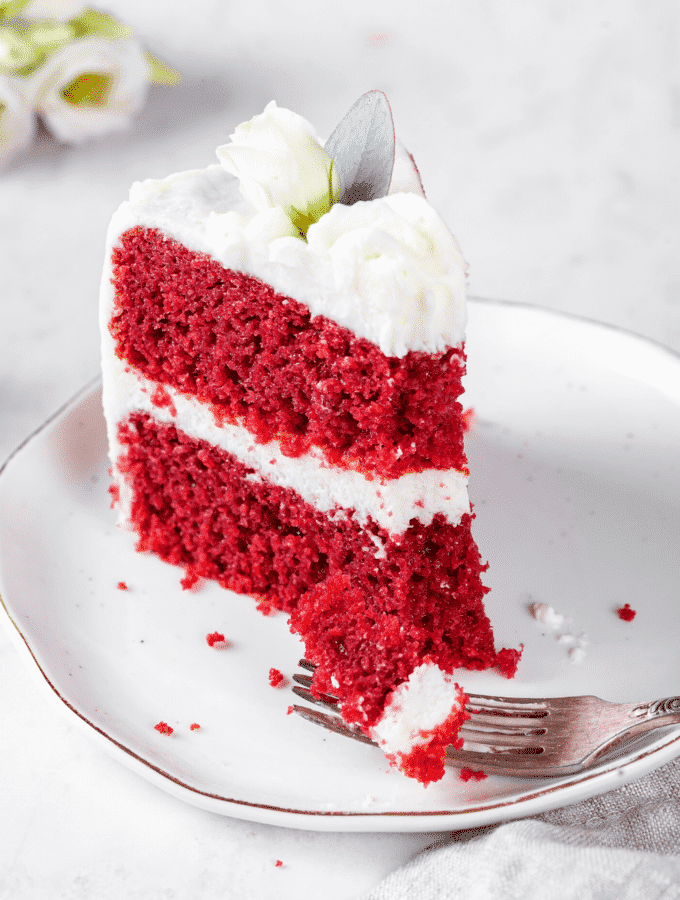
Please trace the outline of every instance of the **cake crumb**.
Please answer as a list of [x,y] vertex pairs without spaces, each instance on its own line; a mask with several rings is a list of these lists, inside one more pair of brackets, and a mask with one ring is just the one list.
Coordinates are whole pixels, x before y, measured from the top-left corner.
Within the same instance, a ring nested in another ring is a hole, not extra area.
[[209,646],[213,647],[216,645],[226,646],[227,642],[224,635],[216,631],[207,635],[206,636],[206,640]]
[[196,572],[188,570],[185,575],[181,580],[180,583],[183,590],[192,590],[196,585],[200,586],[202,579]]
[[170,735],[173,733],[174,729],[165,722],[161,721],[153,727],[161,734]]
[[126,582],[123,581],[119,581],[116,587],[120,590],[125,591],[129,590],[128,586],[127,586]]
[[568,653],[570,660],[575,663],[581,663],[585,657],[585,647],[582,645],[578,645],[571,648]]
[[200,724],[196,723],[192,723],[190,726],[190,730],[193,731],[200,730],[201,727]]
[[569,647],[568,656],[571,662],[577,664],[581,663],[585,657],[587,647],[589,642],[587,636],[584,632],[577,634],[573,631],[573,622],[563,615],[556,612],[553,607],[545,603],[529,602],[527,606],[527,610],[537,622],[545,626],[547,631],[553,631],[556,641]]
[[633,610],[628,603],[625,603],[623,607],[621,607],[616,610],[617,614],[621,620],[626,621],[631,621],[635,618],[636,614],[636,610]]
[[556,631],[564,625],[566,621],[565,617],[554,610],[554,608],[545,603],[539,603],[533,602],[526,605],[531,616],[537,621],[545,625],[550,629]]
[[159,384],[150,398],[151,399],[151,403],[160,408],[166,408],[172,417],[177,417],[177,411],[171,396],[167,390],[163,385]]
[[272,687],[279,687],[284,686],[288,683],[285,677],[278,669],[272,667],[269,671],[269,682]]
[[485,780],[488,776],[482,771],[478,771],[472,770],[468,768],[464,768],[460,770],[459,775],[460,780],[466,782],[471,780],[480,781]]
[[278,859],[277,859],[275,863],[275,867],[282,867],[283,865],[283,864],[282,860]]
[[469,433],[474,425],[476,420],[476,415],[475,410],[472,406],[470,408],[462,412],[463,429],[464,433]]

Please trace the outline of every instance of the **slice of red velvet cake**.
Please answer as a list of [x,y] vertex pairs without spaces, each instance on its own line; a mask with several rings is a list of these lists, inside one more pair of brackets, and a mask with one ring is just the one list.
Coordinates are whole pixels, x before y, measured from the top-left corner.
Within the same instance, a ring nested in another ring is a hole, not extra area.
[[115,501],[121,524],[136,531],[138,546],[186,569],[185,585],[202,576],[286,612],[316,667],[314,690],[338,695],[345,720],[356,723],[382,746],[392,763],[425,783],[442,777],[445,745],[454,743],[465,714],[465,696],[456,683],[456,670],[498,667],[507,675],[514,673],[519,653],[494,648],[492,630],[483,608],[482,564],[471,533],[460,397],[464,372],[465,266],[456,241],[424,196],[416,168],[399,143],[382,195],[354,202],[309,123],[271,103],[262,115],[236,130],[231,144],[217,150],[223,164],[136,185],[111,222],[101,298],[104,395]]

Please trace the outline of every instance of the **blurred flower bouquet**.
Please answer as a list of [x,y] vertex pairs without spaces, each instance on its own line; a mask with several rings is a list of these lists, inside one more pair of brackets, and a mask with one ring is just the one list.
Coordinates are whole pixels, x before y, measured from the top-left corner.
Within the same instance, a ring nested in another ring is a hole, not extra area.
[[149,85],[153,83],[175,83],[178,79],[178,74],[144,51],[127,26],[105,13],[91,9],[78,0],[0,0],[0,169],[32,140],[38,115],[56,139],[68,143],[76,143],[127,127],[145,102]]

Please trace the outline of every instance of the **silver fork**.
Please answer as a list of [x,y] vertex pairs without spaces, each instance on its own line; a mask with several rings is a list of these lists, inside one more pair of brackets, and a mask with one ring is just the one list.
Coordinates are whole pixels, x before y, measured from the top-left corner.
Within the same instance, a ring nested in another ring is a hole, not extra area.
[[[554,777],[569,775],[591,767],[611,751],[617,750],[647,731],[680,723],[680,697],[668,698],[639,704],[617,704],[591,696],[552,698],[512,698],[469,694],[468,710],[470,717],[459,730],[464,742],[462,750],[447,749],[447,760],[454,765],[500,775]],[[324,708],[326,713],[296,704],[292,709],[306,719],[342,735],[372,744],[371,740],[357,728],[347,724],[340,718],[337,698],[327,694],[318,699],[310,693],[311,675],[297,673],[292,677],[296,683],[292,689],[300,698]],[[311,673],[315,666],[302,659],[299,666]]]

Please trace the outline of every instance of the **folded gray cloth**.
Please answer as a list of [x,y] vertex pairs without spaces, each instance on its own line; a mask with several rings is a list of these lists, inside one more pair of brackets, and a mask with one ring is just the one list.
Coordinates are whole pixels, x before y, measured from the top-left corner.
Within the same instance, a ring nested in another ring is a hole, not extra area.
[[680,900],[680,759],[639,780],[604,795],[558,810],[503,825],[439,835],[434,845],[383,881],[364,900],[518,900]]

